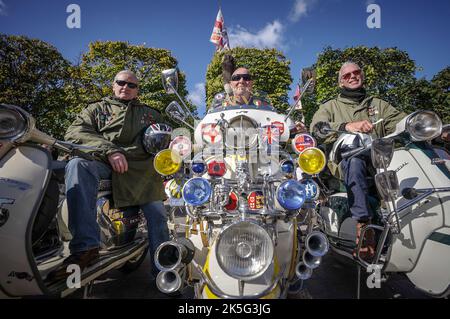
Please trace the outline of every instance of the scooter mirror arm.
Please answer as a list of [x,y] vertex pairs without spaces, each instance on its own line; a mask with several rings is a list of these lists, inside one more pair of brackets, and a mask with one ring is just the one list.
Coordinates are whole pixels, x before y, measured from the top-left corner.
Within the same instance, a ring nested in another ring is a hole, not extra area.
[[181,97],[177,91],[172,85],[169,81],[167,84],[171,87],[176,95],[182,103],[185,109],[189,115],[190,116],[191,116],[194,121],[197,120],[190,111],[188,107],[186,105],[184,101]]
[[296,101],[291,107],[284,120],[285,122],[289,117],[290,115],[296,107],[298,103],[300,103],[302,96],[303,98],[303,93],[307,90],[313,80],[313,78],[310,78],[305,84],[301,90],[300,95]]

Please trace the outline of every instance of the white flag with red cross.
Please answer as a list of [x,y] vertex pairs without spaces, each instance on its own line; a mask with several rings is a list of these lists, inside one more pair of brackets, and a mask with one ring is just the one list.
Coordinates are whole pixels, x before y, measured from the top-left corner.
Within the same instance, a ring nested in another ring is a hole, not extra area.
[[224,19],[222,14],[221,9],[219,9],[214,26],[210,39],[210,42],[214,43],[217,47],[217,51],[221,51],[225,49],[229,49],[230,48],[229,43],[227,32],[224,23]]

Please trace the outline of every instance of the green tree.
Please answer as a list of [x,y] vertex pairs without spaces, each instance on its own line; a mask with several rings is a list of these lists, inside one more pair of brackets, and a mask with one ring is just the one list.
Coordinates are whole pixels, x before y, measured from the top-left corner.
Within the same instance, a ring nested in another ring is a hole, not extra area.
[[[249,69],[251,73],[255,75],[254,80],[254,89],[262,91],[267,93],[273,104],[278,110],[285,111],[288,107],[288,92],[292,79],[290,73],[290,62],[281,52],[274,49],[267,49],[245,48],[237,47],[226,52],[234,56],[236,67],[245,67]],[[207,106],[211,104],[215,94],[219,92],[224,91],[221,65],[225,52],[219,52],[214,55],[212,60],[207,69],[206,80],[206,98]]]
[[62,137],[65,128],[70,120],[67,110],[70,105],[66,104],[65,93],[65,88],[71,81],[69,70],[70,63],[51,45],[40,40],[19,36],[0,34],[0,93],[0,103],[13,104],[23,108],[36,118],[38,128],[56,137]]
[[[72,98],[78,106],[78,110],[89,102],[112,94],[112,84],[114,76],[120,71],[126,69],[135,72],[140,81],[139,94],[140,101],[163,112],[165,107],[174,99],[174,95],[168,95],[163,88],[161,78],[161,71],[165,69],[174,68],[177,66],[177,61],[168,50],[154,48],[150,48],[140,45],[132,45],[126,42],[118,42],[109,41],[105,42],[94,42],[89,45],[89,51],[83,54],[78,67],[72,68],[71,73],[77,80],[72,89],[73,94]],[[185,97],[188,93],[185,86],[185,75],[179,71],[179,87],[178,91],[181,97]]]
[[411,88],[417,84],[414,73],[417,69],[415,61],[410,58],[407,52],[394,48],[381,49],[377,47],[372,47],[358,46],[344,49],[333,49],[330,47],[325,48],[323,52],[319,54],[317,61],[314,65],[316,72],[316,85],[314,94],[304,104],[304,113],[307,123],[310,123],[312,117],[319,105],[328,100],[337,96],[339,92],[337,82],[339,69],[344,62],[349,61],[355,62],[363,68],[365,73],[365,84],[368,94],[377,96],[389,102],[394,106],[406,112],[410,112],[418,108],[417,101],[411,93]]
[[432,99],[432,103],[434,111],[440,116],[445,124],[450,124],[450,66],[447,66],[432,78],[431,83],[435,90]]

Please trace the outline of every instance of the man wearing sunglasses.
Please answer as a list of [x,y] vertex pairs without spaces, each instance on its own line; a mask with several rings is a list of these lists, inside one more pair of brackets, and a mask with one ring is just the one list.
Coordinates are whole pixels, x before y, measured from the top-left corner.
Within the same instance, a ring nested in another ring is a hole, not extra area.
[[[388,135],[394,131],[397,123],[407,115],[399,111],[385,101],[373,96],[368,95],[364,87],[364,72],[355,62],[344,62],[339,71],[338,82],[340,93],[337,98],[328,101],[321,105],[313,117],[310,128],[312,133],[317,122],[328,122],[333,130],[364,133],[369,134],[374,138],[378,138]],[[332,174],[343,180],[347,190],[350,209],[353,218],[357,220],[357,236],[356,243],[358,243],[362,227],[369,223],[371,218],[370,214],[368,198],[369,187],[366,179],[370,165],[370,154],[363,154],[349,159],[344,159],[339,164],[329,161],[328,165]],[[374,245],[373,233],[367,232],[368,236],[365,241],[368,245],[360,250],[360,256],[370,258],[374,255]],[[319,142],[323,143],[329,151],[339,135],[334,133]]]
[[241,67],[234,71],[231,77],[230,85],[233,91],[233,102],[240,105],[247,104],[251,104],[252,93],[253,87],[253,82],[252,77],[248,69]]
[[[100,230],[96,220],[96,198],[100,180],[112,180],[112,187],[114,206],[127,213],[135,213],[141,208],[147,220],[150,256],[152,257],[160,243],[169,240],[166,211],[161,200],[165,198],[162,180],[153,167],[153,158],[146,152],[142,142],[142,132],[151,124],[162,122],[161,114],[156,110],[137,101],[139,81],[133,72],[126,70],[116,74],[112,87],[113,96],[104,98],[87,106],[77,117],[67,131],[65,139],[71,142],[97,148],[102,150],[95,161],[90,161],[77,157],[69,161],[66,167],[66,193],[69,216],[69,228],[73,237],[69,246],[71,253],[60,268],[50,274],[48,279],[59,280],[69,276],[66,270],[67,264],[78,264],[82,270],[99,258]],[[153,277],[157,275],[157,269],[151,257]]]

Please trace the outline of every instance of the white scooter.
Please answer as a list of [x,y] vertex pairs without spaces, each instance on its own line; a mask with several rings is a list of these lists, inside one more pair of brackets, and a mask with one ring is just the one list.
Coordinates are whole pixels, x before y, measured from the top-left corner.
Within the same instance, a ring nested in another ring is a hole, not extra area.
[[93,281],[99,276],[112,269],[117,269],[128,272],[137,268],[143,261],[147,252],[148,243],[145,224],[143,216],[125,217],[120,210],[110,208],[111,181],[101,181],[97,203],[97,217],[101,232],[101,248],[99,261],[80,272],[75,268],[67,269],[71,273],[67,280],[53,282],[46,279],[47,275],[61,264],[69,254],[68,246],[71,236],[67,226],[68,217],[67,206],[62,189],[64,185],[63,179],[65,162],[52,160],[48,146],[72,155],[93,160],[93,156],[83,152],[87,147],[56,140],[35,128],[35,120],[27,112],[16,106],[0,104],[0,298],[12,298],[46,296],[64,297],[84,286],[84,298],[90,294]]
[[[161,244],[155,254],[155,263],[161,271],[156,280],[157,287],[166,294],[173,294],[189,286],[194,286],[195,298],[204,299],[262,299],[285,298],[298,292],[303,281],[309,279],[314,269],[320,266],[322,257],[328,252],[328,242],[324,235],[310,227],[310,202],[304,185],[296,179],[294,161],[288,152],[272,152],[279,143],[287,143],[294,123],[290,116],[295,104],[287,115],[279,113],[268,101],[254,94],[252,102],[247,105],[233,104],[232,98],[227,106],[225,94],[217,94],[214,102],[207,115],[193,127],[188,121],[189,110],[179,96],[185,108],[176,102],[169,103],[166,113],[193,129],[196,152],[193,158],[189,158],[192,148],[189,131],[184,135],[175,136],[169,149],[159,152],[155,157],[155,168],[161,175],[173,177],[165,184],[171,210],[181,209],[186,214],[186,221],[182,224],[175,222],[172,212],[169,221],[169,229],[185,230],[183,236],[174,236],[173,240]],[[175,69],[163,71],[162,78],[166,92],[177,94],[178,75]],[[311,85],[311,79],[304,86],[303,92]],[[268,157],[264,161],[261,154]]]
[[[444,136],[444,130],[449,130],[448,126],[443,127],[440,118],[432,111],[418,111],[408,116],[398,123],[395,132],[384,138],[371,141],[367,135],[358,134],[362,145],[345,153],[341,152],[343,143],[349,138],[348,134],[341,135],[334,145],[330,155],[334,161],[371,150],[372,165],[377,172],[374,179],[378,193],[378,198],[368,195],[374,212],[372,224],[362,229],[361,238],[364,238],[364,233],[370,229],[375,231],[377,244],[374,258],[368,261],[359,257],[363,240],[355,248],[356,223],[351,217],[345,190],[329,191],[327,198],[320,207],[320,227],[329,240],[331,248],[338,254],[354,260],[361,268],[379,272],[378,284],[387,278],[389,273],[403,273],[417,288],[434,297],[446,297],[450,292],[450,158],[448,150],[432,145],[433,141]],[[331,130],[326,123],[319,123],[315,130],[317,136],[322,137],[335,133],[344,133]],[[352,254],[356,248],[356,258]]]

